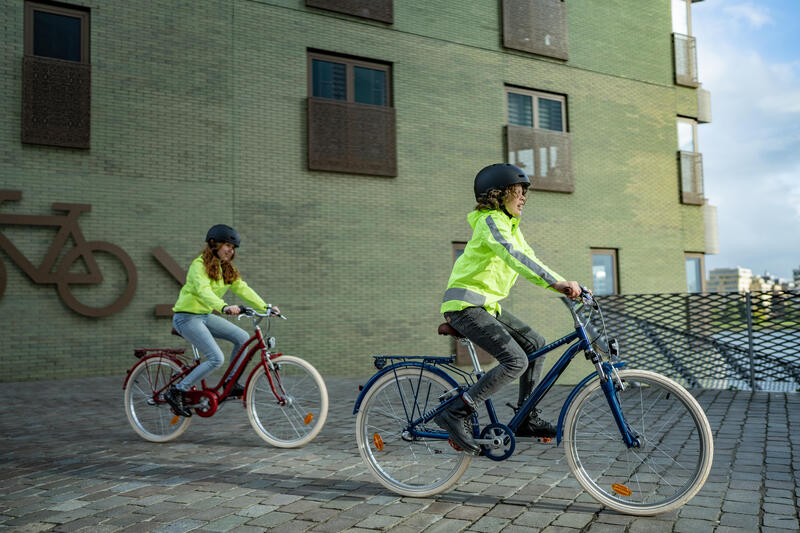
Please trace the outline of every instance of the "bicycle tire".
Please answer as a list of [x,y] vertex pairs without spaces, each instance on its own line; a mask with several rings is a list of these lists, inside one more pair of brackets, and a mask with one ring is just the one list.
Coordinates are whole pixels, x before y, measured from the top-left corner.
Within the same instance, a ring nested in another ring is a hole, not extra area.
[[[69,251],[65,256],[58,270],[59,278],[57,285],[58,293],[64,303],[74,311],[85,316],[96,318],[108,316],[118,312],[125,308],[134,296],[138,279],[138,275],[134,264],[126,252],[118,246],[104,241],[90,241]],[[127,281],[121,295],[112,303],[103,307],[96,307],[84,304],[73,295],[69,285],[69,273],[73,263],[81,258],[85,254],[90,254],[96,251],[104,252],[114,257],[121,263],[126,273]]]
[[598,379],[587,383],[579,392],[566,412],[564,426],[566,460],[571,470],[581,485],[589,494],[607,507],[626,514],[648,516],[667,512],[679,508],[693,497],[702,487],[709,474],[713,457],[713,437],[706,415],[694,397],[675,381],[650,371],[631,369],[618,370],[619,377],[626,386],[625,391],[615,391],[626,422],[642,444],[637,448],[626,448]]
[[[396,493],[411,497],[426,497],[443,492],[456,483],[466,470],[471,460],[469,455],[455,450],[446,439],[418,439],[403,438],[403,433],[411,419],[415,419],[439,405],[438,396],[454,388],[454,384],[437,374],[418,368],[400,368],[381,377],[372,385],[363,398],[356,420],[356,438],[360,454],[372,473],[383,486]],[[442,432],[432,421],[426,424],[426,429]]]
[[172,360],[161,357],[154,357],[143,360],[134,367],[128,380],[124,395],[125,411],[130,424],[136,433],[146,440],[153,442],[167,442],[175,439],[185,432],[191,422],[190,418],[177,416],[163,398],[163,393],[172,376],[181,372],[180,366]]
[[328,395],[324,381],[318,371],[309,363],[303,359],[288,355],[283,355],[273,360],[276,370],[269,370],[277,391],[279,379],[286,399],[286,405],[279,405],[263,365],[259,366],[247,385],[246,402],[248,417],[253,428],[260,437],[271,445],[281,448],[293,448],[303,446],[315,438],[321,430],[326,420],[328,409]]

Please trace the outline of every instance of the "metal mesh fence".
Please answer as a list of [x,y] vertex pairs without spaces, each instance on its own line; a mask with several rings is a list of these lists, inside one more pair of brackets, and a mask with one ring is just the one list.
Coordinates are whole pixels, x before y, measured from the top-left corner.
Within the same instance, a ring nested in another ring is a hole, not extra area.
[[598,296],[608,335],[618,339],[621,357],[633,367],[651,370],[673,378],[688,387],[716,388],[792,392],[800,390],[800,291],[776,292],[685,294],[620,295]]

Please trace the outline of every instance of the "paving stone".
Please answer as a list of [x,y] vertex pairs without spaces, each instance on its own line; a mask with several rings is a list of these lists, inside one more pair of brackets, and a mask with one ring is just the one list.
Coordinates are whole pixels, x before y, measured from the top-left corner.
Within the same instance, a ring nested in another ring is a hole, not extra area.
[[[335,378],[328,383],[331,403],[327,425],[316,439],[300,449],[267,448],[251,430],[245,410],[228,410],[225,416],[193,420],[192,429],[173,442],[157,446],[138,438],[119,418],[103,415],[103,402],[81,397],[80,390],[94,390],[102,399],[120,395],[118,378],[72,379],[69,387],[58,386],[59,399],[32,424],[15,424],[33,397],[29,385],[0,383],[0,394],[13,402],[0,407],[0,531],[80,531],[108,533],[155,531],[234,532],[238,533],[316,531],[321,533],[394,531],[398,533],[469,531],[604,533],[612,531],[631,533],[697,533],[703,531],[778,533],[797,530],[800,464],[800,395],[749,392],[701,391],[698,395],[714,427],[716,454],[710,477],[699,494],[679,510],[653,517],[631,517],[605,509],[582,489],[567,468],[562,449],[520,440],[516,454],[502,463],[476,457],[458,484],[444,493],[426,498],[404,498],[385,489],[373,478],[352,442],[352,399],[356,384],[363,379]],[[552,390],[554,413],[570,387]],[[508,400],[514,401],[514,390],[507,391]]]

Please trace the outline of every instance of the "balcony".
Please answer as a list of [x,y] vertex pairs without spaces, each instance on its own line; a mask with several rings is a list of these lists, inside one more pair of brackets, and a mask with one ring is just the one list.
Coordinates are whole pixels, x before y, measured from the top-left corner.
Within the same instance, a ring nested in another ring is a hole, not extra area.
[[694,37],[677,33],[673,33],[673,44],[675,75],[675,84],[691,87],[699,87],[700,84],[698,79],[696,41]]
[[571,136],[568,132],[551,131],[519,126],[507,125],[506,130],[508,157],[508,162],[520,167],[531,177],[532,182],[531,189],[569,193],[574,192],[574,181],[571,157]]
[[397,176],[396,133],[396,120],[394,108],[310,97],[308,101],[308,165],[310,170],[319,170],[383,176]]
[[561,0],[503,0],[502,6],[503,14],[503,47],[523,51],[564,60],[568,60],[567,45],[567,26],[566,3]]
[[709,123],[712,121],[711,106],[711,96],[709,91],[702,89],[698,89],[697,94],[697,123]]
[[23,143],[90,149],[91,66],[83,63],[33,56],[23,56],[22,118],[21,125],[21,137]]
[[704,196],[702,154],[694,152],[683,151],[679,151],[678,156],[680,173],[681,189],[681,200],[683,204],[698,205],[704,205],[706,200]]

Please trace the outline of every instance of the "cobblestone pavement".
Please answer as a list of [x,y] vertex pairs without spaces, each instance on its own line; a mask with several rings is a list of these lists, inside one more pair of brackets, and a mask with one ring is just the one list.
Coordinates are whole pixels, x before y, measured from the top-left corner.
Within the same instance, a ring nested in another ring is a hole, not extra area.
[[[355,445],[352,407],[360,380],[327,378],[331,407],[325,428],[313,442],[301,449],[281,450],[268,446],[252,431],[241,403],[229,402],[212,419],[194,418],[188,431],[172,443],[156,444],[141,440],[129,426],[122,405],[122,376],[107,378],[0,384],[0,529],[15,531],[301,532],[376,531],[417,532],[545,532],[549,533],[606,532],[710,532],[797,531],[800,470],[800,394],[703,391],[697,395],[709,417],[715,436],[716,451],[712,472],[703,490],[680,510],[648,519],[626,516],[604,509],[581,490],[569,471],[561,448],[529,441],[518,443],[516,454],[502,463],[475,458],[457,486],[445,494],[422,499],[400,497],[382,488],[363,465]],[[566,390],[556,389],[544,412],[554,418]]]

